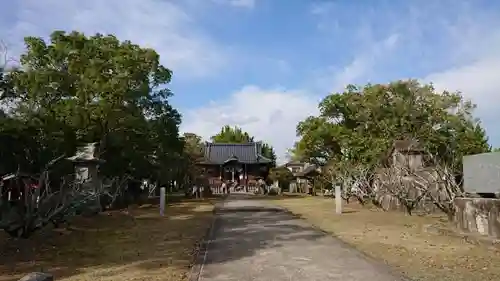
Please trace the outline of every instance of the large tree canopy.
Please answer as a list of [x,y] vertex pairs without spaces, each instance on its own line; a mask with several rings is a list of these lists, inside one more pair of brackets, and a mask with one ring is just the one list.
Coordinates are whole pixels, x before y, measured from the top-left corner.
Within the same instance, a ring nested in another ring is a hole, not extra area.
[[380,156],[385,153],[395,139],[417,139],[429,151],[448,161],[460,159],[462,155],[489,151],[487,137],[478,120],[473,118],[472,113],[475,106],[470,101],[464,100],[460,93],[436,92],[432,85],[423,85],[414,80],[394,82],[386,85],[378,84],[369,84],[364,87],[349,85],[343,93],[332,94],[323,99],[319,105],[320,115],[310,117],[298,124],[297,133],[300,138],[292,151],[297,157],[317,163],[325,163],[331,160],[346,160],[367,163],[374,163],[380,160]]
[[[102,169],[108,174],[129,173],[141,178],[157,173],[161,165],[164,176],[168,165],[174,158],[179,157],[182,146],[178,133],[180,114],[169,104],[168,99],[172,94],[165,86],[171,79],[171,71],[159,63],[159,56],[154,50],[142,48],[128,41],[121,42],[114,36],[105,36],[98,34],[90,37],[78,32],[67,33],[60,31],[52,33],[48,43],[40,38],[30,37],[25,38],[26,52],[21,56],[19,68],[9,73],[7,78],[2,80],[2,87],[11,86],[15,95],[4,98],[4,102],[15,101],[15,106],[9,120],[4,119],[0,134],[3,149],[9,147],[9,151],[1,151],[2,154],[16,155],[10,165],[18,164],[25,170],[35,170],[50,159],[62,153],[72,154],[76,146],[88,142],[96,142],[100,144],[100,155],[108,162]],[[19,149],[5,144],[21,140],[29,145]]]
[[253,142],[254,138],[240,128],[236,126],[234,127],[228,126],[230,125],[226,125],[221,128],[220,132],[215,135],[211,137],[212,142],[217,143],[242,143]]
[[[165,185],[182,175],[179,164],[185,157],[183,139],[179,137],[180,114],[168,103],[172,93],[165,87],[171,80],[171,71],[160,64],[159,55],[152,49],[143,48],[128,41],[120,41],[112,35],[104,36],[100,34],[88,36],[78,32],[68,33],[57,31],[52,33],[49,43],[37,37],[25,37],[26,52],[21,55],[19,67],[7,71],[0,69],[0,105],[9,111],[0,113],[0,173],[17,172],[40,175],[35,188],[25,182],[25,186],[19,186],[17,190],[23,190],[24,198],[19,199],[18,204],[10,204],[6,198],[0,198],[0,226],[12,235],[27,237],[36,230],[51,222],[55,223],[84,210],[101,210],[105,204],[112,205],[119,194],[124,201],[136,200],[142,191],[137,185],[128,183],[146,179]],[[97,156],[106,162],[98,167],[103,175],[113,183],[82,188],[82,182],[67,181],[65,175],[73,173],[71,165],[61,165],[57,172],[52,165],[46,165],[75,154],[77,147],[90,142],[97,143]],[[48,170],[51,166],[50,181]],[[10,187],[15,193],[17,188]]]
[[203,157],[203,145],[201,137],[193,133],[184,133],[182,138],[183,142],[183,151],[182,158],[176,164],[177,171],[177,175],[184,180],[180,184],[185,184],[183,188],[187,189],[190,187],[190,183],[196,182],[200,180],[200,176],[204,174],[197,164]]
[[[222,127],[220,132],[215,135],[211,137],[212,142],[217,143],[245,143],[254,141],[254,137],[249,135],[248,133],[244,131],[240,128],[236,126],[232,127],[228,125]],[[272,146],[266,143],[262,143],[262,155],[270,159],[274,162],[276,161],[276,155]]]

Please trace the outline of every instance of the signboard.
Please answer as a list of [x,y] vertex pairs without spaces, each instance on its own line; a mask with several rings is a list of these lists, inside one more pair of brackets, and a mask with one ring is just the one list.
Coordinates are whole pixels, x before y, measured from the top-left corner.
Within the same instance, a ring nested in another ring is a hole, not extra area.
[[465,192],[474,193],[500,193],[500,152],[493,152],[491,153],[487,153],[464,156],[463,161],[464,187]]

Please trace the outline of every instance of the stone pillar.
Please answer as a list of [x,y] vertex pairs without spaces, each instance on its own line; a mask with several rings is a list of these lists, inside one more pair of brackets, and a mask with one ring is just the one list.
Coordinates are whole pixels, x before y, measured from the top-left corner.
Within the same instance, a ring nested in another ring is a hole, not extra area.
[[336,183],[334,187],[335,189],[335,198],[336,214],[342,214],[342,201],[341,192],[341,188],[340,184]]

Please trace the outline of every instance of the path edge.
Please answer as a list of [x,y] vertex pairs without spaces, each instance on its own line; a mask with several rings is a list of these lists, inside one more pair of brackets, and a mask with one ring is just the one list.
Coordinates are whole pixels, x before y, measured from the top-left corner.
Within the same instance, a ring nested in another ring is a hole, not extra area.
[[188,281],[197,281],[201,280],[203,270],[209,250],[209,245],[214,239],[215,230],[217,221],[217,214],[219,213],[220,205],[222,205],[227,198],[225,195],[220,201],[215,203],[212,212],[213,216],[212,221],[210,227],[206,231],[199,248],[194,258],[193,263],[188,276]]
[[299,214],[295,213],[288,209],[283,207],[283,212],[288,214],[296,218],[306,222],[313,229],[323,234],[324,235],[329,236],[336,240],[341,246],[345,248],[352,249],[355,254],[359,257],[364,259],[370,263],[377,267],[381,267],[396,278],[400,279],[400,281],[417,281],[413,279],[398,271],[392,267],[384,261],[371,256],[367,253],[361,250],[354,245],[347,242],[343,240],[339,237],[333,232],[329,232],[321,228],[317,225],[312,223],[303,216]]

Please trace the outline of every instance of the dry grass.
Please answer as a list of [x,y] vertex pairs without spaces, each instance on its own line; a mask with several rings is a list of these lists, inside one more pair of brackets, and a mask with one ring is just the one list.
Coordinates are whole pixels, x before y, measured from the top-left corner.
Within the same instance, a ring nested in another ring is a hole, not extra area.
[[114,211],[91,218],[78,218],[72,225],[72,231],[61,231],[52,230],[27,240],[12,240],[0,235],[0,281],[18,280],[22,276],[33,271],[44,271],[53,273],[57,280],[92,280],[96,281],[115,280],[154,280],[177,281],[186,279],[196,249],[195,245],[201,240],[212,220],[213,200],[191,200],[173,204],[167,207],[165,216],[160,218],[158,206],[152,205],[130,208],[125,211]]
[[472,243],[459,236],[449,236],[441,234],[437,231],[429,231],[430,225],[442,228],[452,228],[443,217],[438,215],[430,216],[410,216],[396,212],[383,212],[378,209],[362,207],[356,203],[345,205],[344,212],[341,216],[335,215],[335,200],[316,197],[293,198],[281,197],[273,202],[306,219],[316,226],[327,232],[333,233],[337,237],[373,257],[384,261],[407,276],[416,280],[434,280],[473,281],[500,280],[500,246]]

